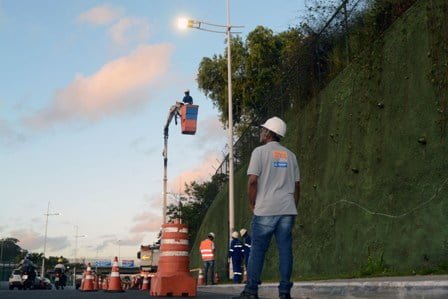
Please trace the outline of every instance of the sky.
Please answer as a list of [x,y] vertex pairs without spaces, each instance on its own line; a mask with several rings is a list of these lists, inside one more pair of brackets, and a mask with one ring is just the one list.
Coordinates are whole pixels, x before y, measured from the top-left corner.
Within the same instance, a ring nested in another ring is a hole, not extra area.
[[[176,202],[176,194],[182,193],[185,182],[209,180],[223,159],[226,152],[227,135],[210,100],[198,90],[196,79],[199,64],[202,58],[225,53],[225,34],[213,33],[192,29],[180,31],[176,24],[180,17],[225,25],[227,18],[226,0],[138,0],[118,1],[74,0],[58,1],[0,0],[0,238],[16,237],[21,247],[31,252],[44,252],[45,227],[47,222],[46,256],[62,256],[72,259],[76,253],[77,257],[107,259],[117,255],[122,259],[135,259],[140,245],[154,242],[162,224],[163,174],[163,131],[170,107],[182,99],[184,90],[188,89],[199,109],[196,135],[181,135],[180,125],[171,124],[168,145],[168,203]],[[274,1],[234,0],[230,2],[231,24],[245,26],[238,30],[242,39],[258,25],[266,26],[277,33],[299,24],[305,11],[305,0],[278,0]],[[62,214],[45,216],[49,206],[49,214]]]

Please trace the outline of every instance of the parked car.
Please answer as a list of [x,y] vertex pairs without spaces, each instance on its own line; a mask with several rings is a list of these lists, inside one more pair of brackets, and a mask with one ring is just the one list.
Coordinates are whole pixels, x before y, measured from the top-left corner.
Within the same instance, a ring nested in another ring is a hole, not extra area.
[[19,290],[23,288],[22,281],[22,270],[20,269],[14,269],[11,274],[9,278],[9,289],[12,290],[17,287]]

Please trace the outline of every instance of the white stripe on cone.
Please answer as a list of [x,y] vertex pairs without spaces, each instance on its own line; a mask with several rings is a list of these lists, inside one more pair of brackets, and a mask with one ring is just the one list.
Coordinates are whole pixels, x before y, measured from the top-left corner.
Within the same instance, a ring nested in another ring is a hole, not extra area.
[[162,228],[162,232],[173,232],[188,233],[188,228],[181,228],[181,229],[173,227],[165,227],[167,228]]
[[161,242],[161,244],[175,244],[188,245],[188,240],[180,239],[182,240],[176,239],[162,239]]
[[188,251],[168,251],[167,252],[163,252],[162,251],[161,256],[189,256],[189,255]]

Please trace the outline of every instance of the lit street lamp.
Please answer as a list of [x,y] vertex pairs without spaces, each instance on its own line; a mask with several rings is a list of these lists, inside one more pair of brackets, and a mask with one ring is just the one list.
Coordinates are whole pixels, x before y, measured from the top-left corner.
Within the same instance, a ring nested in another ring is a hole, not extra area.
[[[186,28],[190,28],[217,33],[225,33],[227,36],[227,61],[228,83],[228,136],[229,158],[229,238],[234,228],[234,163],[233,140],[233,118],[232,95],[231,57],[231,28],[241,28],[244,26],[232,26],[230,23],[230,9],[229,0],[227,0],[227,25],[219,25],[201,21],[185,19],[182,18],[178,20],[178,27],[182,29]],[[225,31],[219,30],[219,28],[225,29]],[[217,28],[213,29],[210,28]]]
[[49,213],[49,210],[50,202],[49,200],[47,207],[47,213],[43,215],[47,216],[46,217],[45,231],[44,238],[44,245],[42,262],[41,275],[41,277],[45,277],[45,271],[44,273],[45,268],[45,264],[46,248],[47,235],[48,221],[48,217],[51,216],[63,215],[59,213]]
[[87,237],[87,235],[78,235],[78,227],[76,224],[75,229],[76,229],[75,234],[75,241],[74,258],[74,265],[73,282],[73,286],[75,290],[76,288],[76,269],[77,255],[77,251],[78,239],[83,237]]

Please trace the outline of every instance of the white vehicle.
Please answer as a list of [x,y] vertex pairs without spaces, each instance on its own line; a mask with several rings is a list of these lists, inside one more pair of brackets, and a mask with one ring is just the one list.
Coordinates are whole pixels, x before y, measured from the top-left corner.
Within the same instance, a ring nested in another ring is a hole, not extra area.
[[22,270],[18,269],[14,269],[9,278],[9,289],[12,290],[17,287],[18,289],[22,289],[23,288],[22,281]]

